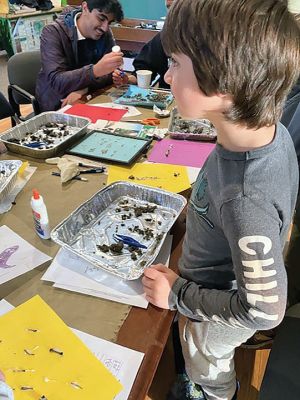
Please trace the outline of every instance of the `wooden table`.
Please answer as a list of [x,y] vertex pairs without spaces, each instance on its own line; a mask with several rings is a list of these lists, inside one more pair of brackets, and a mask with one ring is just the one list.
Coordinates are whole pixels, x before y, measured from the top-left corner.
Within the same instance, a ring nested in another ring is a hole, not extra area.
[[[7,213],[0,216],[0,225],[5,224],[9,226],[36,247],[50,255],[55,255],[58,248],[53,242],[40,240],[33,231],[29,205],[26,210],[17,208],[24,206],[24,196],[29,199],[33,184],[43,184],[46,191],[46,187],[43,176],[49,176],[48,193],[43,193],[50,214],[54,215],[54,225],[59,222],[60,218],[69,214],[70,210],[80,204],[79,191],[81,196],[88,198],[102,185],[96,175],[89,177],[90,182],[86,183],[74,181],[68,186],[62,189],[58,178],[51,177],[50,172],[51,166],[36,160],[31,160],[34,165],[38,166],[38,170],[35,174],[34,182],[29,181],[22,192],[18,195],[15,206]],[[146,309],[132,307],[127,318],[120,329],[117,338],[117,343],[146,354],[130,394],[129,400],[144,400],[149,389],[167,340],[174,315],[174,313],[167,310],[163,310],[151,305]],[[181,251],[182,238],[184,232],[180,223],[176,223],[172,230],[174,237],[170,262],[171,267],[176,267]],[[26,282],[26,278],[19,277],[0,287],[0,296],[4,298]],[[95,103],[110,101],[105,94],[95,98],[90,102]],[[140,109],[143,117],[153,116],[153,112],[145,109]],[[66,204],[58,200],[62,195],[66,200]],[[61,216],[55,216],[55,209],[59,209]],[[162,126],[167,126],[168,120],[162,120]],[[70,293],[65,290],[64,295],[67,299]],[[38,274],[38,270],[33,270],[30,275]],[[10,153],[8,157],[21,158]],[[99,299],[91,298],[95,305]],[[9,158],[2,155],[1,159]],[[77,294],[82,298],[87,296]],[[83,329],[89,334],[89,329]]]

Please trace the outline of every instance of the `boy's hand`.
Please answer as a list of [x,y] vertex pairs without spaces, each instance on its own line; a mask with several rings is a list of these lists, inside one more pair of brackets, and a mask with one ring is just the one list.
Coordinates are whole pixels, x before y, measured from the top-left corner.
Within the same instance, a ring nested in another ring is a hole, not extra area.
[[103,76],[113,72],[113,71],[121,66],[123,62],[123,53],[121,52],[112,52],[107,54],[106,54],[93,66],[93,70],[94,74],[97,78]]
[[165,309],[169,309],[168,300],[169,294],[173,285],[179,276],[174,272],[162,264],[152,265],[152,266],[144,271],[144,276],[142,279],[142,281],[146,295],[146,299],[152,304]]
[[113,72],[112,77],[114,85],[119,86],[123,85],[128,84],[129,80],[129,78],[127,74],[117,69]]

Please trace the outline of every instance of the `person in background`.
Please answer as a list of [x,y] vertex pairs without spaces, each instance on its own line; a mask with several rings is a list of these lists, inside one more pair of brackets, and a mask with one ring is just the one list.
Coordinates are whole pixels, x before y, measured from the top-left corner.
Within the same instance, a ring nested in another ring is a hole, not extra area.
[[0,371],[0,399],[3,400],[14,400],[14,397],[12,389],[7,385],[5,381],[5,377],[1,370]]
[[188,207],[186,227],[182,256],[179,262],[180,276],[160,263],[146,269],[142,280],[147,300],[156,306],[178,311],[180,339],[184,360],[183,370],[169,393],[168,400],[236,400],[238,388],[234,367],[234,350],[257,331],[271,329],[280,323],[285,313],[287,294],[287,277],[282,253],[294,212],[298,188],[298,163],[293,143],[287,129],[279,122],[287,96],[298,77],[300,62],[300,28],[284,4],[276,0],[177,0],[170,9],[162,34],[162,43],[167,54],[171,56],[171,64],[164,78],[170,85],[182,117],[191,119],[206,118],[214,124],[218,132],[217,145],[208,158],[195,183]]
[[41,69],[38,76],[36,86],[36,97],[42,111],[48,111],[55,110],[67,104],[72,104],[81,98],[86,93],[108,85],[112,83],[112,72],[122,64],[123,60],[121,51],[116,53],[111,51],[115,43],[109,25],[114,21],[121,21],[123,17],[122,7],[118,0],[87,0],[82,3],[81,7],[68,7],[59,17],[56,21],[44,27],[41,37]]
[[[158,33],[152,40],[145,44],[141,51],[134,60],[133,64],[135,71],[142,70],[148,70],[152,71],[152,76],[151,81],[153,81],[160,76],[158,81],[159,87],[168,89],[171,87],[164,81],[164,76],[168,68],[168,58],[164,51],[161,41],[161,33]],[[113,83],[117,86],[128,84],[137,84],[136,74],[122,74],[120,70],[115,70],[113,73]],[[165,4],[168,10],[175,0],[166,0]]]

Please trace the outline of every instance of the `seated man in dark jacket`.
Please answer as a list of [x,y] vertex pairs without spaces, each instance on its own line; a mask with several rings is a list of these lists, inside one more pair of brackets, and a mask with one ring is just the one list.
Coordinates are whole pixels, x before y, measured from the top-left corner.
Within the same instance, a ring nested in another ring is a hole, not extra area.
[[109,25],[113,21],[121,21],[123,17],[122,7],[118,0],[88,0],[83,2],[81,7],[69,7],[59,17],[56,21],[44,27],[41,37],[41,70],[38,76],[36,88],[36,96],[42,111],[55,110],[66,104],[72,104],[88,91],[97,89],[112,83],[112,72],[122,64],[122,52],[110,52],[115,43]]
[[[162,46],[160,34],[159,32],[154,38],[144,45],[144,46],[133,62],[133,64],[135,71],[142,70],[148,70],[152,71],[152,82],[159,74],[159,86],[162,88],[171,88],[164,80],[164,76],[168,69],[168,59],[166,55]],[[120,70],[113,71],[113,80],[114,84],[118,86],[124,84],[130,83],[131,84],[137,84],[137,79],[135,74],[129,75],[123,75]],[[166,7],[169,8],[174,1],[175,0],[165,0]]]

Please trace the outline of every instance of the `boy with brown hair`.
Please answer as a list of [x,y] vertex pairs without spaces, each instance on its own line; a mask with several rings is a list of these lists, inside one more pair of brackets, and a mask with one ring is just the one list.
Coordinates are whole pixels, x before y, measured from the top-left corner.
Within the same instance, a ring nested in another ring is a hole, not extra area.
[[283,248],[294,210],[298,186],[298,167],[294,147],[288,132],[279,122],[286,97],[298,76],[300,63],[299,27],[282,2],[276,0],[177,0],[170,10],[162,35],[162,40],[166,53],[171,56],[171,65],[164,78],[171,86],[180,114],[187,118],[208,118],[218,131],[218,142],[199,175],[188,207],[186,231],[182,255],[179,265],[180,275],[160,264],[146,270],[143,279],[147,299],[156,306],[179,311],[180,338],[188,378],[183,378],[181,391],[171,392],[171,399],[236,400],[237,389],[233,358],[235,348],[252,336],[255,331],[270,329],[278,325],[283,318],[286,304],[286,274],[282,254]]

